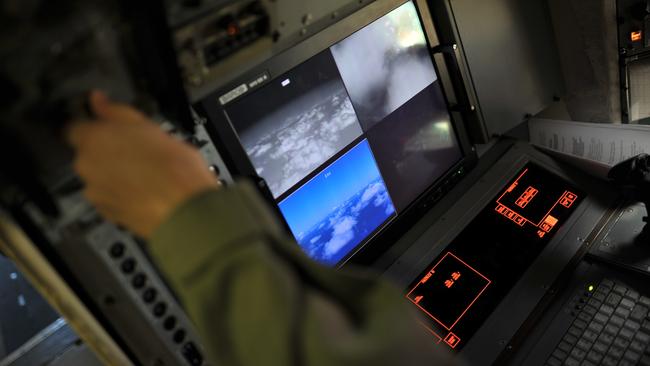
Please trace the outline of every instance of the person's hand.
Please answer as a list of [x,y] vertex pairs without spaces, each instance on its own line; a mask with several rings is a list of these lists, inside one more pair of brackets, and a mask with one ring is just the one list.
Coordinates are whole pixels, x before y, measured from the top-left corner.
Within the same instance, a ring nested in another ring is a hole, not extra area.
[[217,188],[219,184],[217,179],[207,166],[202,157],[196,149],[168,135],[144,115],[129,106],[112,102],[103,93],[95,91],[90,95],[90,105],[97,119],[93,121],[76,121],[71,123],[67,131],[68,141],[76,152],[74,169],[85,183],[84,195],[106,219],[122,225],[134,233],[146,239],[172,212],[179,205],[192,196],[204,190]]

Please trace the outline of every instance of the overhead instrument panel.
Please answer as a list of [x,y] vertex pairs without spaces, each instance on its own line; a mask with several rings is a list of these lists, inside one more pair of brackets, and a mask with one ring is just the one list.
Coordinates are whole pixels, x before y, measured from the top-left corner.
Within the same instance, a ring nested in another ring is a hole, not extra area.
[[425,327],[431,332],[435,342],[445,344],[455,350],[462,348],[525,272],[584,198],[584,193],[561,178],[529,162],[500,192],[426,269],[409,288],[406,297],[424,313]]

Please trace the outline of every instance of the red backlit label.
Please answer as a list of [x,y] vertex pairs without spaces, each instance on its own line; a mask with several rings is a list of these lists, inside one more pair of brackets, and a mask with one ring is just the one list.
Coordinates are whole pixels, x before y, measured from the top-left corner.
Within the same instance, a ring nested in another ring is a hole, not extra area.
[[630,37],[632,42],[641,41],[642,39],[642,31],[633,31],[632,33],[631,31]]
[[553,227],[557,224],[558,220],[554,217],[550,215],[548,215],[545,220],[541,225],[540,228],[545,232],[550,232]]
[[561,205],[567,208],[571,207],[575,201],[577,197],[576,195],[572,193],[567,191],[562,197],[560,201]]
[[460,338],[459,338],[454,334],[450,332],[444,339],[444,342],[452,348],[455,348],[460,342]]
[[[490,284],[490,280],[452,253],[448,251],[428,272],[406,296],[412,302],[445,330],[450,333],[444,338],[431,328],[426,328],[454,349],[461,340],[450,332],[483,293]],[[452,308],[446,306],[445,301],[460,305]]]
[[422,278],[421,283],[426,283],[431,276],[432,276],[433,272],[430,272]]
[[496,207],[496,211],[516,223],[520,226],[524,226],[526,219],[504,206],[500,204]]
[[525,208],[535,196],[538,192],[538,190],[532,187],[528,187],[523,194],[519,197],[515,203],[515,204],[521,208]]
[[447,288],[451,288],[454,284],[455,282],[459,280],[461,276],[460,272],[455,272],[451,274],[451,278],[445,281],[445,285]]

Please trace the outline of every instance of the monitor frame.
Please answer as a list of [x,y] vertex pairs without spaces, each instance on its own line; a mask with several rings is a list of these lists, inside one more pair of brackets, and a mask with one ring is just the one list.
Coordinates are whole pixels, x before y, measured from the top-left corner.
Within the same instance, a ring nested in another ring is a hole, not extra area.
[[[290,232],[287,224],[279,210],[278,205],[263,179],[259,177],[225,112],[228,103],[221,103],[220,98],[246,84],[248,90],[236,99],[251,93],[304,62],[411,0],[377,0],[329,26],[244,73],[223,87],[212,92],[194,105],[195,110],[206,118],[206,129],[215,143],[230,173],[235,177],[252,179]],[[478,158],[475,150],[471,144],[465,125],[465,116],[453,104],[464,91],[454,90],[451,81],[460,79],[463,75],[452,75],[446,58],[439,54],[435,47],[440,45],[434,25],[425,0],[413,0],[424,32],[434,69],[439,79],[445,101],[461,154],[461,159],[453,165],[393,219],[386,224],[366,241],[354,249],[336,267],[342,267],[348,263],[366,266],[372,265],[387,249],[409,229],[464,176],[476,165]]]

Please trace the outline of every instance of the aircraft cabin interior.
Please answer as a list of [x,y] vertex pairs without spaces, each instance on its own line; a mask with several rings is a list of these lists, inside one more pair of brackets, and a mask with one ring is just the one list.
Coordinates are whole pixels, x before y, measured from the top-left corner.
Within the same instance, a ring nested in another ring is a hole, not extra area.
[[[395,286],[433,349],[461,365],[650,365],[650,55],[650,0],[199,0],[131,1],[117,0],[1,0],[0,9],[0,366],[76,365],[211,366],[228,365],[215,357],[221,350],[208,343],[198,322],[143,237],[104,216],[84,193],[86,184],[75,169],[75,153],[64,136],[71,120],[99,123],[88,99],[92,90],[101,90],[113,100],[137,108],[167,134],[198,151],[220,188],[227,191],[244,184],[252,186],[304,262],[327,273],[361,270],[374,280]],[[295,280],[314,287],[308,270],[294,272]],[[189,243],[178,243],[177,257],[192,256]],[[228,290],[215,288],[213,302],[227,301]],[[325,364],[304,354],[295,364]],[[239,208],[224,206],[217,216],[227,218]],[[255,304],[259,288],[250,287],[250,301]],[[355,297],[342,282],[341,296]]]

